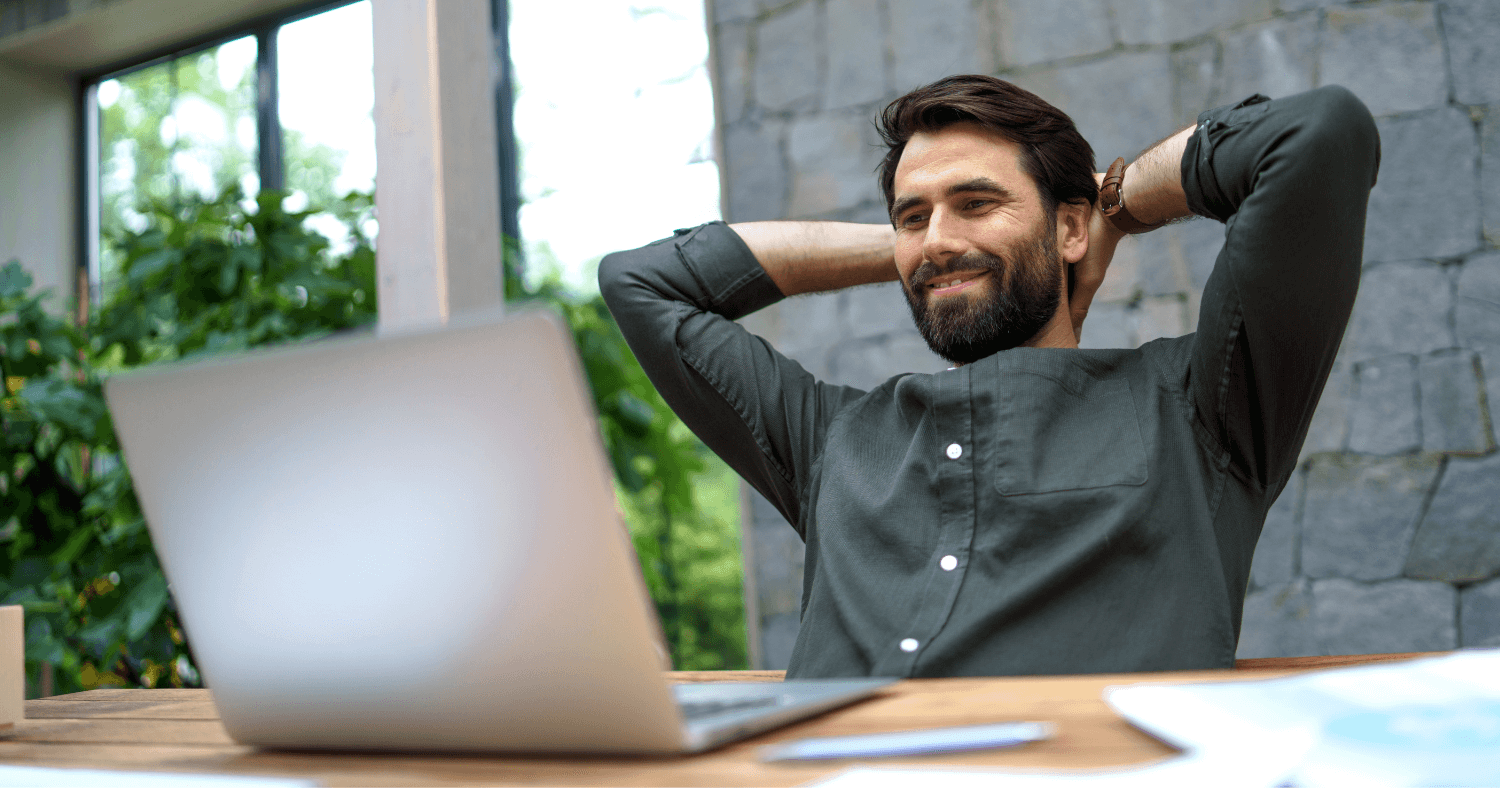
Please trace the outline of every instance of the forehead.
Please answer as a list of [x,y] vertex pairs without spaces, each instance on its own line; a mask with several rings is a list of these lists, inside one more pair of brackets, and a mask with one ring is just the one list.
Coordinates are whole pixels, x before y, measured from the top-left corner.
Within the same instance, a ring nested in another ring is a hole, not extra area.
[[932,197],[927,192],[943,189],[947,186],[981,177],[989,178],[1022,195],[1039,195],[1033,180],[1021,167],[1022,149],[1020,145],[998,134],[971,123],[958,123],[934,132],[917,132],[908,142],[903,151],[894,176],[894,192],[897,199],[907,196]]

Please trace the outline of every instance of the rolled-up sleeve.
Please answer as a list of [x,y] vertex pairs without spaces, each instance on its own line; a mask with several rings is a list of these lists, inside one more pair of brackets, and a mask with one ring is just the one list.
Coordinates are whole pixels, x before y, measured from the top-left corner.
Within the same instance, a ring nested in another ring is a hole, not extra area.
[[1190,385],[1196,414],[1238,471],[1274,495],[1289,478],[1323,386],[1332,367],[1358,290],[1367,203],[1379,165],[1379,139],[1369,110],[1345,88],[1331,86],[1273,101],[1261,96],[1203,113],[1183,157],[1182,181],[1191,210],[1226,224],[1226,241],[1205,286],[1190,367]]
[[733,321],[784,298],[736,232],[716,221],[633,250],[606,255],[599,268],[600,291],[638,360],[664,399],[692,431],[773,504],[801,533],[801,501],[811,467],[819,456],[830,419],[845,404],[864,394],[860,390],[821,383],[803,368]]

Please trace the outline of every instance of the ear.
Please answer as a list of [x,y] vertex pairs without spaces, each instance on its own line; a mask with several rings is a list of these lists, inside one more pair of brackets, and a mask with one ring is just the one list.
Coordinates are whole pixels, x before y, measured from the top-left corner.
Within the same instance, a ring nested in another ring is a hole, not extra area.
[[1094,206],[1086,202],[1080,203],[1059,203],[1056,212],[1056,245],[1059,255],[1067,263],[1072,264],[1081,261],[1089,248],[1089,222]]

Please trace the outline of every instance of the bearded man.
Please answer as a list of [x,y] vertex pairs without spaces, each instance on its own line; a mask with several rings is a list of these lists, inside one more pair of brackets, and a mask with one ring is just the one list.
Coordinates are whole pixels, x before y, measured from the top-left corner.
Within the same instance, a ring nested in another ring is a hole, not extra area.
[[[1232,667],[1252,554],[1267,511],[1289,478],[1352,308],[1359,276],[1367,199],[1378,167],[1379,140],[1369,111],[1344,88],[1331,87],[1272,101],[1259,96],[1208,112],[1135,159],[1095,175],[1092,151],[1065,114],[1028,91],[991,77],[960,75],[917,89],[886,107],[878,123],[889,149],[879,174],[892,225],[829,223],[712,223],[603,260],[600,287],[631,347],[668,403],[697,434],[782,512],[807,543],[801,626],[787,676],[936,676],[1123,672]],[[918,327],[934,351],[957,365],[941,373],[897,375],[871,391],[824,383],[732,321],[787,296],[899,279]],[[1077,337],[1120,238],[1193,214],[1226,223],[1226,240],[1203,293],[1196,333],[1128,349],[1079,349]]]

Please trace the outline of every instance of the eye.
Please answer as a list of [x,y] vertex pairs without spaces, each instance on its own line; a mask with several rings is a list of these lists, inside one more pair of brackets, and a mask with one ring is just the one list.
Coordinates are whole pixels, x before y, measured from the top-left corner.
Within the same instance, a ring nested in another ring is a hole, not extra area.
[[901,217],[900,224],[904,227],[910,227],[919,224],[926,219],[926,215],[918,212],[913,212]]
[[983,198],[977,198],[967,201],[964,206],[966,210],[972,210],[984,207],[991,203],[991,200]]

